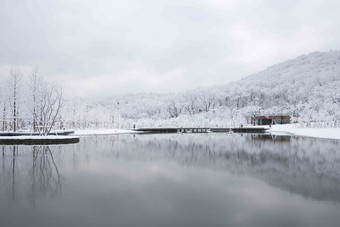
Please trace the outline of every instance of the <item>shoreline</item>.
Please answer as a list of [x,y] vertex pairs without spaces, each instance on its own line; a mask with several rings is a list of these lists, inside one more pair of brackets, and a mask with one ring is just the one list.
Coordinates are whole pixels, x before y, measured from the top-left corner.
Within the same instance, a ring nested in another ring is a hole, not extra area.
[[[55,141],[58,143],[62,140],[76,140],[83,136],[107,135],[130,134],[137,134],[141,132],[129,129],[84,129],[82,130],[74,130],[74,133],[68,136],[64,135],[58,135],[38,136],[34,135],[30,136],[26,135],[18,136],[0,136],[0,144],[2,144],[1,140],[2,141]],[[340,128],[300,128],[293,124],[289,124],[287,125],[272,125],[271,127],[265,126],[260,126],[268,129],[265,131],[273,135],[283,135],[305,137],[325,139],[340,140]],[[260,127],[258,126],[252,126],[255,127]]]
[[65,144],[74,144],[79,142],[80,141],[80,137],[76,136],[1,136],[0,139],[0,145],[44,145]]
[[315,138],[325,139],[340,140],[340,128],[299,128],[295,126],[297,125],[272,125],[271,129],[270,127],[268,131],[268,132],[274,135],[282,134],[283,133],[287,135],[293,136],[297,136]]

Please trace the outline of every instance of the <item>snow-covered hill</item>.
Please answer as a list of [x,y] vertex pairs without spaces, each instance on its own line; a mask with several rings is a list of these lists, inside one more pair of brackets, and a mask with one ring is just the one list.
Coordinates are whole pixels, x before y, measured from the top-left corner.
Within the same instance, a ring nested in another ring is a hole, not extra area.
[[81,122],[86,121],[93,122],[85,126],[94,125],[121,127],[169,126],[226,126],[249,123],[250,116],[257,114],[274,114],[283,113],[292,115],[296,121],[306,126],[329,127],[340,127],[340,51],[330,51],[328,52],[316,52],[298,57],[272,66],[264,70],[227,85],[192,90],[175,94],[136,94],[122,95],[105,99],[77,102],[72,101],[68,108],[76,108],[78,111],[67,111],[74,114],[64,117],[71,122],[79,122],[72,127],[83,127]]
[[[265,92],[273,95],[275,99],[280,99],[282,105],[289,104],[294,104],[310,102],[317,100],[324,102],[333,102],[340,101],[335,99],[340,98],[338,89],[340,84],[340,51],[331,51],[325,53],[315,52],[308,55],[304,55],[299,57],[270,67],[265,70],[247,77],[233,84],[228,86],[237,89],[237,85],[248,91],[257,91],[257,93]],[[269,103],[270,107],[276,103]]]

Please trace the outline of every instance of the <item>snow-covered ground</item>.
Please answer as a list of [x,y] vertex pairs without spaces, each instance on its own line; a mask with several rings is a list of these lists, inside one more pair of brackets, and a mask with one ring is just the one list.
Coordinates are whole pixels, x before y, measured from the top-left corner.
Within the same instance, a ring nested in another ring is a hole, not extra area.
[[82,136],[87,135],[107,135],[118,134],[133,133],[137,133],[137,132],[132,130],[116,129],[88,129],[84,130],[75,130],[75,131],[74,135],[78,135]]
[[283,133],[291,135],[300,136],[313,137],[317,138],[338,139],[340,140],[340,128],[300,128],[293,124],[289,124],[291,125],[274,125],[270,128],[269,132],[273,134],[281,134]]

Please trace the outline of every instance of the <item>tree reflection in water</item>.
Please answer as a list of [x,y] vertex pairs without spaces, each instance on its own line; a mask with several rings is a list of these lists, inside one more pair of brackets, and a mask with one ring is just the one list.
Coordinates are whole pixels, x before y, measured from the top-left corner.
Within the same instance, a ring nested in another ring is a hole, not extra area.
[[61,177],[56,164],[54,160],[52,152],[49,146],[33,146],[32,151],[32,167],[30,171],[31,175],[30,180],[31,178],[31,200],[33,205],[35,205],[35,199],[36,195],[40,195],[44,197],[52,197],[61,191]]
[[85,153],[78,156],[86,155],[88,161],[99,157],[107,159],[117,159],[127,161],[161,161],[175,162],[181,166],[190,167],[208,168],[218,171],[226,171],[233,174],[250,176],[265,182],[270,185],[308,198],[324,201],[333,201],[340,202],[340,142],[332,140],[284,136],[275,136],[263,134],[238,134],[230,135],[214,133],[210,134],[153,134],[132,136],[128,135],[116,137],[93,137],[83,138],[79,146],[79,150]]
[[190,134],[132,135],[83,137],[79,144],[63,146],[2,146],[2,168],[0,192],[0,196],[7,199],[11,202],[28,198],[29,202],[35,207],[38,198],[54,197],[62,192],[62,179],[68,177],[67,173],[79,170],[79,172],[97,174],[94,169],[104,169],[117,161],[124,164],[125,169],[134,169],[133,165],[129,165],[129,161],[138,162],[171,162],[181,167],[210,169],[216,171],[225,171],[237,175],[244,175],[261,180],[274,187],[315,200],[340,202],[340,162],[339,141],[278,136],[274,137],[269,135],[213,134]]
[[[11,195],[6,198],[10,198],[9,203],[10,204],[22,199],[26,194],[33,207],[35,207],[37,198],[42,197],[44,198],[49,197],[53,197],[61,192],[61,176],[53,156],[50,146],[30,146],[28,151],[27,147],[21,146],[2,146],[2,181],[1,185],[2,189],[6,188],[8,190],[3,190]],[[31,152],[31,156],[30,161],[27,157],[27,152]],[[21,161],[21,156],[26,157]]]

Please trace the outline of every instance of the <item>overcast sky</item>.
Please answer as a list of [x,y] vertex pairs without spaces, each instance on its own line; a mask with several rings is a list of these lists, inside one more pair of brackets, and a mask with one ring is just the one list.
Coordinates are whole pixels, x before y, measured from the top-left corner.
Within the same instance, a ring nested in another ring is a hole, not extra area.
[[268,66],[304,54],[316,51],[327,51],[331,49],[340,49],[340,1],[314,0],[299,1],[295,0],[240,1],[226,0],[55,0],[0,0],[0,77],[6,76],[12,66],[25,72],[33,66],[37,66],[40,74],[62,85],[67,96],[98,96],[149,91],[154,92],[178,91],[193,88],[224,84],[264,69]]

